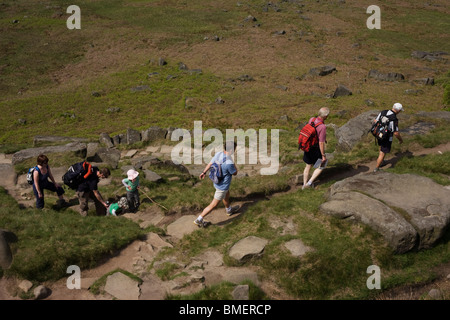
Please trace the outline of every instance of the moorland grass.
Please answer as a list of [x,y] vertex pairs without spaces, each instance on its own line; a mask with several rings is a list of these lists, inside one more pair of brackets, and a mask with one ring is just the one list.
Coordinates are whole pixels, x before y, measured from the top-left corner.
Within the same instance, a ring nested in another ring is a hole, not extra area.
[[7,230],[15,234],[18,241],[11,243],[14,259],[9,269],[5,271],[5,275],[12,275],[33,281],[39,281],[56,280],[66,275],[67,269],[70,265],[78,265],[81,269],[94,267],[102,258],[122,248],[134,240],[142,236],[143,232],[136,223],[124,218],[114,219],[95,216],[82,217],[77,213],[69,210],[60,212],[49,209],[40,210],[34,209],[21,209],[4,188],[0,188],[0,198],[3,205],[0,209],[0,225]]

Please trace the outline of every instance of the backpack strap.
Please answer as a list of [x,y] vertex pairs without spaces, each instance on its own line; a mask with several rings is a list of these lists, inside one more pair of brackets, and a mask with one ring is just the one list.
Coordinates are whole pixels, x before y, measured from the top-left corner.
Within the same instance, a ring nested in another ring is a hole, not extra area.
[[85,161],[84,163],[83,161],[83,167],[86,171],[86,173],[83,177],[85,180],[92,172],[92,165],[89,163]]
[[318,117],[314,118],[313,118],[310,124],[315,128],[316,128],[320,125],[325,123],[322,121],[318,122],[320,123],[315,124],[315,122],[317,118]]

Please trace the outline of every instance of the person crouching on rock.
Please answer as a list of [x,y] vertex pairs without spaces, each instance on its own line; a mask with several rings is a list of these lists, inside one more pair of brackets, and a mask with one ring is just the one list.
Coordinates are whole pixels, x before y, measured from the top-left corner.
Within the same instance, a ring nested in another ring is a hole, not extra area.
[[[57,193],[59,200],[58,198],[57,205],[62,208],[66,203],[63,197],[64,189],[60,185],[56,183],[50,168],[48,164],[49,160],[47,156],[42,154],[37,157],[37,164],[33,173],[33,191],[36,198],[36,209],[43,209],[45,204],[44,197],[44,189],[46,189]],[[50,183],[49,178],[51,181]]]

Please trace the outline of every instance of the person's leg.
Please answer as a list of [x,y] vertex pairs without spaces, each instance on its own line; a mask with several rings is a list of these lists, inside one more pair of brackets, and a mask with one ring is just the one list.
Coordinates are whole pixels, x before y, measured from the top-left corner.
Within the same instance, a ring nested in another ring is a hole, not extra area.
[[379,168],[381,165],[385,157],[385,153],[380,150],[379,155],[377,159],[376,169],[380,169]]
[[309,180],[307,184],[309,185],[313,185],[312,184],[322,172],[323,170],[323,168],[318,168],[316,169],[315,169],[310,180]]
[[53,192],[57,192],[56,193],[59,199],[57,202],[57,205],[62,206],[64,205],[65,201],[63,197],[63,195],[65,192],[63,188],[62,187],[56,188],[55,184],[49,181],[46,181],[43,185],[43,189],[46,189]]
[[44,199],[44,191],[41,185],[39,185],[40,191],[41,189],[42,197],[43,198],[40,198],[34,184],[33,185],[33,190],[36,200],[36,208],[39,209],[43,209],[45,204]]
[[133,193],[131,191],[127,191],[127,192],[126,196],[129,207],[130,212],[134,212],[135,208],[134,204]]
[[138,209],[140,205],[139,192],[137,189],[133,192],[133,200],[135,208],[135,210],[139,210]]
[[201,217],[202,219],[206,216],[219,204],[221,200],[218,200],[214,198],[209,205],[205,208],[204,209],[200,215],[199,218]]
[[80,206],[80,214],[83,216],[87,216],[88,210],[88,204],[89,194],[85,192],[81,192],[77,191],[77,196],[79,200]]
[[307,184],[309,177],[310,170],[312,166],[311,164],[306,164],[303,174],[303,186],[305,186]]
[[230,199],[229,201],[230,195],[229,190],[228,190],[225,195],[224,199],[222,200],[225,207],[227,210],[230,206]]

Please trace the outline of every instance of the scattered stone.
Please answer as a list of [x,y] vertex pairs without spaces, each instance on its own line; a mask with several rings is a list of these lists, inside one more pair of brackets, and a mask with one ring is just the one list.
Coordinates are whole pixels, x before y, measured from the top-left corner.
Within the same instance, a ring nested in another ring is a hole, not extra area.
[[142,131],[141,135],[142,137],[142,141],[147,141],[152,142],[161,139],[165,139],[168,132],[168,130],[167,129],[163,129],[159,127],[154,126]]
[[414,95],[416,96],[424,93],[424,91],[423,90],[407,89],[406,91],[405,89],[405,94],[410,95]]
[[158,64],[159,66],[163,66],[167,65],[167,63],[165,59],[160,57],[158,60]]
[[339,85],[336,89],[333,95],[332,94],[332,98],[338,98],[336,97],[347,96],[352,95],[352,91],[346,87],[342,85]]
[[391,72],[386,74],[381,73],[376,70],[373,69],[369,71],[368,77],[370,78],[374,78],[378,80],[385,81],[401,81],[405,80],[405,78],[403,74]]
[[77,156],[82,157],[80,158],[85,158],[86,152],[86,147],[87,147],[85,143],[72,142],[65,145],[57,146],[38,147],[34,148],[24,149],[17,152],[13,154],[12,159],[12,164],[15,165],[23,161],[31,158],[35,158],[40,154],[63,153],[68,153],[73,152]]
[[144,176],[145,180],[147,180],[151,182],[158,182],[162,181],[162,177],[160,176],[156,173],[150,170],[146,169],[145,171],[144,169]]
[[139,284],[136,280],[132,279],[121,272],[117,272],[107,277],[105,287],[105,291],[120,300],[138,300],[140,293]]
[[218,104],[223,104],[226,102],[220,97],[219,97],[215,99],[215,103]]
[[442,61],[447,60],[442,56],[445,56],[449,54],[447,52],[439,51],[432,52],[418,51],[414,51],[410,54],[413,58],[426,60],[431,62],[438,61]]
[[131,149],[133,150],[129,150],[124,156],[126,158],[131,158],[139,151],[135,149]]
[[31,281],[27,280],[23,280],[23,282],[22,280],[18,286],[19,290],[20,289],[25,293],[26,293],[32,288],[33,284]]
[[441,300],[443,297],[442,291],[438,289],[432,289],[428,292],[428,296],[432,299],[437,300]]
[[340,151],[345,151],[343,152],[351,151],[356,144],[361,141],[361,139],[367,135],[371,125],[371,121],[376,118],[380,111],[375,110],[371,110],[361,114],[354,118],[350,119],[347,123],[335,130],[335,135],[337,139],[337,144],[336,148]]
[[151,91],[151,88],[149,86],[145,85],[140,85],[142,86],[138,86],[130,88],[131,93],[132,92],[136,92]]
[[313,250],[312,248],[307,246],[299,239],[294,239],[285,243],[285,247],[290,251],[293,256],[297,257],[301,257],[307,253]]
[[182,63],[184,62],[179,62],[178,65],[178,69],[181,70],[187,70],[189,69],[186,64]]
[[167,234],[176,238],[179,239],[183,238],[184,235],[189,234],[200,228],[192,222],[198,217],[194,215],[185,215],[180,218],[167,226]]
[[141,141],[141,134],[139,131],[129,128],[128,127],[126,134],[126,144],[130,145],[135,143]]
[[95,162],[101,162],[105,163],[109,165],[115,170],[118,166],[119,160],[120,162],[121,153],[119,150],[112,148],[99,148],[96,152],[95,158]]
[[62,136],[48,136],[38,135],[40,136],[35,136],[33,140],[33,146],[35,146],[36,147],[46,143],[54,144],[58,143],[60,144],[64,143],[77,142],[86,142],[89,140],[85,138],[66,137]]
[[431,130],[435,128],[436,124],[432,123],[420,121],[404,129],[399,130],[402,134],[415,135],[424,135],[431,131]]
[[310,69],[309,74],[315,76],[324,76],[334,73],[332,72],[336,72],[336,68],[332,66],[324,66],[322,67],[318,67]]
[[[353,217],[357,220],[368,225],[384,236],[388,243],[399,253],[407,252],[413,248],[424,249],[432,248],[435,244],[445,233],[450,223],[450,199],[448,191],[444,187],[425,177],[411,174],[396,174],[385,172],[379,172],[375,174],[360,174],[337,182],[330,187],[329,197],[328,201],[321,205],[319,211],[343,218]],[[399,212],[395,211],[390,207],[401,208]]]
[[103,144],[108,148],[112,148],[114,145],[110,136],[106,133],[101,133],[99,138],[99,142],[102,144]]
[[268,240],[253,236],[250,236],[242,239],[232,246],[229,252],[229,256],[239,261],[240,262],[244,262],[248,260],[261,255],[265,247],[268,242]]
[[122,110],[118,107],[113,107],[106,109],[106,112],[109,113],[117,113],[121,111]]
[[415,83],[425,85],[429,85],[433,86],[435,83],[434,78],[419,78],[421,79],[416,79],[412,81]]
[[36,287],[33,292],[36,300],[44,299],[50,295],[51,294],[51,290],[46,287],[42,285],[40,285]]
[[239,285],[235,287],[232,293],[233,300],[249,300],[249,286],[247,285]]

